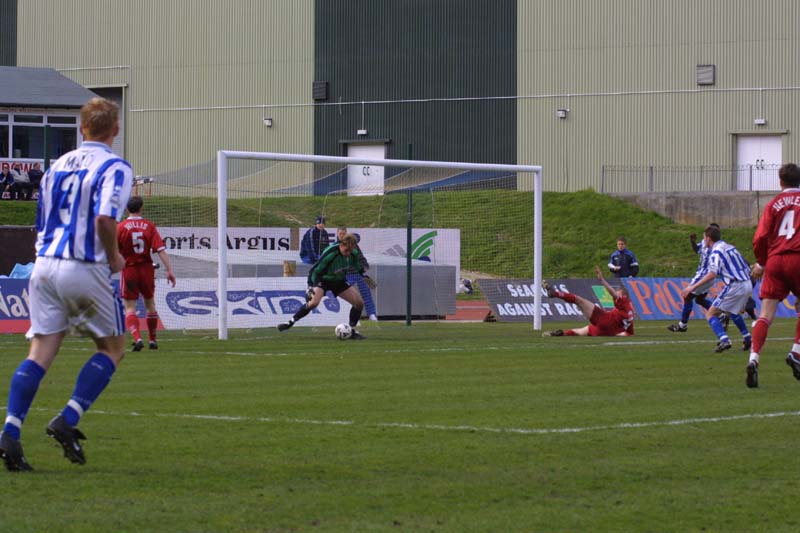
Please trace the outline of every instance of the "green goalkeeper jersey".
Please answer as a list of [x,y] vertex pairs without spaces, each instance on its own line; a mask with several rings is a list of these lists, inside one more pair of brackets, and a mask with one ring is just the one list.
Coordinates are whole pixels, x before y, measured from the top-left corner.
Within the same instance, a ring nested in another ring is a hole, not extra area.
[[308,276],[308,286],[314,286],[321,281],[345,281],[347,273],[356,273],[363,274],[364,272],[362,265],[360,250],[356,247],[349,256],[342,255],[339,249],[339,243],[337,242],[327,247],[323,252],[320,258],[312,267]]

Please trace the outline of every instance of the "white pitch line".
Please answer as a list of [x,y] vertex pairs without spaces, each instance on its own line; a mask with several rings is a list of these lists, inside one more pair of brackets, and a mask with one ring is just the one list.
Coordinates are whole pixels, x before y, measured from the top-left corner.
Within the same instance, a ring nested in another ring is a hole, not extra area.
[[[376,428],[388,428],[418,430],[448,431],[484,433],[534,435],[563,434],[570,434],[594,431],[608,431],[657,427],[669,427],[698,424],[719,423],[733,421],[790,417],[800,417],[800,411],[787,411],[768,413],[757,413],[716,417],[704,417],[648,422],[625,422],[616,424],[592,426],[555,428],[510,428],[462,425],[421,424],[396,422],[360,423],[352,420],[319,420],[300,418],[255,417],[177,413],[158,413],[148,414],[139,412],[121,413],[98,410],[91,410],[95,414],[114,416],[173,418],[230,422],[255,422],[329,426],[346,426]],[[52,411],[37,407],[36,411]]]

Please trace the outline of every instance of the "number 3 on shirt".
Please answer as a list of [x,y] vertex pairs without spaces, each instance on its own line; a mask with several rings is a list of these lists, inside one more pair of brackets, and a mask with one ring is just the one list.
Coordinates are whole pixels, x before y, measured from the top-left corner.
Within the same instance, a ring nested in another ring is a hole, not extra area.
[[142,238],[144,232],[132,232],[131,235],[134,253],[139,254],[143,253],[145,249],[145,244]]
[[785,214],[780,224],[778,231],[778,235],[785,237],[786,240],[790,240],[796,232],[794,218],[795,220],[795,214],[793,210],[788,210]]

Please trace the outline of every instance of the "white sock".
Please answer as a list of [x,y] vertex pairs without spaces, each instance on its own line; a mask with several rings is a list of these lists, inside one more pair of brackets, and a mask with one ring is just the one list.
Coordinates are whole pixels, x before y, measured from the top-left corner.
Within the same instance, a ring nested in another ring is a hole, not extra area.
[[759,362],[759,354],[757,353],[751,352],[749,359],[749,363],[750,362],[756,361],[755,362],[758,366]]

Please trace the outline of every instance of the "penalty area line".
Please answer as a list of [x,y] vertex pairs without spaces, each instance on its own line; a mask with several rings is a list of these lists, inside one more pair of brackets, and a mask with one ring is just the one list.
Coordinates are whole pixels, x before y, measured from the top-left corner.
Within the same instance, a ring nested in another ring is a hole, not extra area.
[[[91,413],[108,416],[149,417],[230,422],[251,422],[327,426],[344,426],[374,428],[383,428],[480,433],[533,435],[570,434],[589,432],[694,425],[758,419],[771,419],[800,416],[800,411],[785,411],[769,413],[758,413],[713,417],[701,417],[661,421],[641,422],[624,422],[616,424],[554,428],[511,428],[463,425],[426,424],[395,422],[360,423],[352,420],[319,420],[302,418],[256,417],[178,413],[144,413],[136,412],[122,413],[92,409]],[[38,407],[37,411],[51,411]]]

